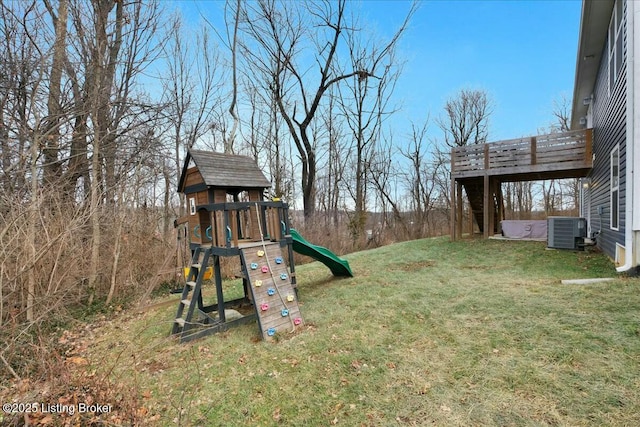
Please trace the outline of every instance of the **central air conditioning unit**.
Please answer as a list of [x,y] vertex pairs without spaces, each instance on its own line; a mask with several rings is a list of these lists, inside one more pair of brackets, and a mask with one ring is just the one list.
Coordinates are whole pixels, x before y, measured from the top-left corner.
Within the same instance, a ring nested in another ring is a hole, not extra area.
[[583,250],[587,233],[587,224],[585,218],[573,217],[562,217],[557,216],[553,217],[548,217],[548,247],[558,249]]

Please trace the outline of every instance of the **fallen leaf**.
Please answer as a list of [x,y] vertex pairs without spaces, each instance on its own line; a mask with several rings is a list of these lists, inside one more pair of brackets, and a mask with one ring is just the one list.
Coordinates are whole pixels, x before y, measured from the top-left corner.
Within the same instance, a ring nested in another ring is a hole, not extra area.
[[431,388],[431,385],[428,381],[422,388],[419,393],[419,394],[424,395],[428,393]]
[[30,381],[27,377],[26,379],[20,380],[16,385],[17,389],[21,392],[23,393],[29,390],[30,388]]
[[49,425],[53,423],[53,419],[52,415],[48,415],[38,421],[38,425]]
[[83,366],[88,365],[88,361],[84,358],[78,356],[74,356],[66,359],[67,361],[71,363],[79,366]]
[[275,407],[277,408],[273,411],[272,416],[274,421],[279,422],[281,418],[281,414],[280,409],[279,407]]

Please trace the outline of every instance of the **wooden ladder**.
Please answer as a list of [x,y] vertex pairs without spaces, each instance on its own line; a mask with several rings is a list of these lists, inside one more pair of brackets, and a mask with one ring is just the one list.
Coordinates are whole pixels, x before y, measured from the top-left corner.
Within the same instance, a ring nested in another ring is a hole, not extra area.
[[195,249],[186,282],[181,295],[181,298],[173,325],[172,334],[180,334],[181,341],[188,337],[190,332],[197,326],[203,324],[203,321],[195,322],[196,318],[204,316],[204,323],[208,323],[209,318],[203,310],[202,285],[211,253],[211,249],[199,247]]

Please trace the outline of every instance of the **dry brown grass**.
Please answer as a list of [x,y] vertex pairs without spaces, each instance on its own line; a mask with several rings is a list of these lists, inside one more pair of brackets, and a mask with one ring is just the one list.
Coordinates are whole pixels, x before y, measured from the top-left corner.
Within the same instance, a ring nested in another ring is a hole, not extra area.
[[[451,243],[444,239],[427,239],[356,253],[347,256],[356,275],[353,279],[334,279],[322,264],[310,264],[297,268],[306,330],[276,343],[260,343],[255,325],[247,325],[182,346],[167,336],[176,307],[161,307],[141,313],[127,312],[79,336],[77,341],[87,343],[72,354],[90,363],[79,367],[94,374],[113,393],[103,398],[120,403],[118,414],[146,414],[136,425],[431,425],[637,425],[640,411],[640,359],[637,279],[623,279],[605,284],[573,287],[560,285],[561,278],[595,277],[613,274],[611,263],[600,254],[546,251],[540,243],[469,241]],[[136,407],[132,413],[117,396],[127,389]]]

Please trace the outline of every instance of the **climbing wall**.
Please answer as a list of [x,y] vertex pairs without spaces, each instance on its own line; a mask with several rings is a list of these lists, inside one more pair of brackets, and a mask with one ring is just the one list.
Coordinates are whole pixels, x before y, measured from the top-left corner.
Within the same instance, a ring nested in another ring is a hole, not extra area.
[[298,305],[296,294],[291,282],[290,272],[285,262],[280,245],[276,243],[269,243],[263,246],[242,249],[243,257],[249,277],[249,287],[256,310],[259,326],[264,340],[272,340],[279,336],[290,333],[303,326],[303,320]]

